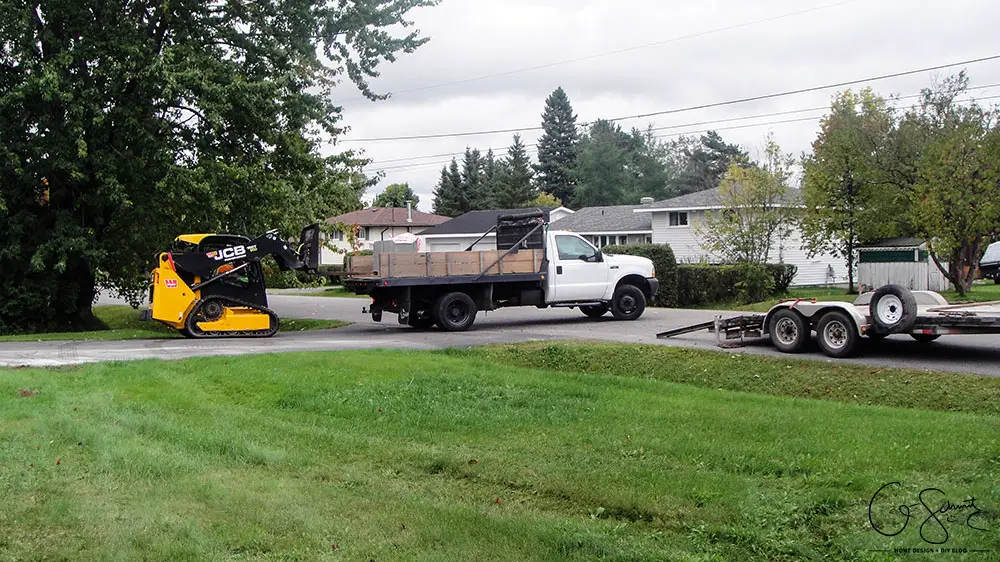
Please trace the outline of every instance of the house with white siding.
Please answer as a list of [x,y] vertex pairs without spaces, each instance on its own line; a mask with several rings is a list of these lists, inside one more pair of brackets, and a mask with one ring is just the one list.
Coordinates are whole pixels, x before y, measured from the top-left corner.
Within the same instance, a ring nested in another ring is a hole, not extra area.
[[636,214],[634,210],[654,204],[653,198],[643,198],[640,205],[628,205],[587,207],[579,209],[573,214],[550,223],[550,229],[570,231],[580,235],[599,248],[610,245],[641,244],[652,242],[652,214]]
[[[661,201],[635,209],[634,213],[651,215],[652,243],[670,245],[678,263],[721,263],[721,258],[705,248],[702,233],[707,213],[726,209],[720,191],[716,188]],[[818,254],[810,258],[804,246],[800,230],[794,225],[789,235],[782,239],[776,239],[767,262],[793,264],[799,267],[792,284],[796,286],[810,286],[844,284],[848,283],[846,262],[832,255]],[[789,189],[785,205],[799,207],[803,205],[801,194],[798,189]]]

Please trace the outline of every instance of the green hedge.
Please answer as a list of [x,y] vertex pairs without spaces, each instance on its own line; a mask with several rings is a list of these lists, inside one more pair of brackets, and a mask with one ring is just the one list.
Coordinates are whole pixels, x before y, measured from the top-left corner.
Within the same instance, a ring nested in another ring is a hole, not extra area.
[[741,265],[679,265],[677,271],[677,298],[679,306],[704,306],[734,303],[749,304],[762,301],[786,292],[797,271],[797,266],[785,264],[769,264],[765,265],[743,264]]
[[645,257],[653,261],[655,274],[660,283],[659,291],[650,304],[654,306],[667,307],[677,307],[677,263],[673,252],[670,246],[666,244],[633,244],[629,245],[607,245],[601,250],[606,254],[621,254]]

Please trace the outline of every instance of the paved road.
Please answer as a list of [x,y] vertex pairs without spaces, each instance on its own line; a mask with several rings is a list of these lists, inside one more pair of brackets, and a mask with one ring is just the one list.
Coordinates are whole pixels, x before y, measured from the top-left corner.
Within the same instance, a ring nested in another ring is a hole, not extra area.
[[[655,333],[682,326],[712,320],[717,314],[730,315],[736,313],[720,311],[648,309],[642,318],[633,322],[618,322],[608,317],[597,320],[586,318],[578,310],[556,309],[514,308],[480,314],[473,329],[462,333],[444,333],[437,330],[420,331],[397,324],[394,315],[386,314],[381,324],[360,313],[366,299],[308,297],[291,294],[276,294],[269,297],[271,306],[281,317],[353,320],[354,325],[334,330],[313,332],[281,333],[269,339],[173,340],[151,340],[108,342],[44,342],[0,343],[0,366],[51,366],[100,361],[297,351],[389,348],[426,349],[554,339],[582,339],[679,346],[718,350],[713,333],[700,332],[665,340],[656,340]],[[920,344],[905,336],[894,336],[879,344],[864,341],[862,357],[836,361],[877,366],[940,370],[1000,376],[1000,351],[997,336],[946,336],[932,344]],[[789,357],[774,350],[763,340],[754,340],[744,347],[725,351]],[[822,361],[835,361],[822,354],[814,344],[809,352],[798,357]],[[102,303],[113,304],[115,299],[102,298]]]

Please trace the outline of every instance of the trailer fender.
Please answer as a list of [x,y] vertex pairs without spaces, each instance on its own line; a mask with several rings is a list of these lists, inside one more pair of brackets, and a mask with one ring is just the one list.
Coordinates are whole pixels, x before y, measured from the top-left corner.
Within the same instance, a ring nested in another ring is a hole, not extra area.
[[855,328],[860,336],[867,335],[867,317],[861,314],[856,306],[847,302],[835,302],[828,301],[815,303],[806,301],[793,301],[778,304],[771,308],[766,315],[764,320],[763,329],[767,332],[772,317],[775,312],[782,309],[792,309],[801,314],[810,323],[810,328],[814,329],[817,322],[825,313],[831,310],[839,310],[846,313],[852,320]]

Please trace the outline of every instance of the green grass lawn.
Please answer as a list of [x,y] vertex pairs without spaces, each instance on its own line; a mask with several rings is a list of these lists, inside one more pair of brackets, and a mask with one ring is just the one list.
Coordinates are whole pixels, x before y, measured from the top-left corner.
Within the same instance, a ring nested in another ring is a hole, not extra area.
[[[786,295],[748,305],[741,305],[734,303],[712,305],[700,308],[760,312],[766,312],[780,300],[796,298],[853,302],[858,295],[848,295],[845,289],[835,288],[810,287],[806,288],[791,288]],[[971,291],[960,297],[956,291],[943,291],[939,293],[951,303],[982,302],[1000,300],[1000,285],[996,285],[991,282],[987,284],[976,284]]]
[[[930,546],[919,539],[919,511],[906,531],[892,538],[873,533],[868,524],[868,502],[882,485],[899,480],[902,486],[876,505],[875,520],[887,528],[898,521],[889,511],[927,487],[941,488],[955,504],[974,495],[981,510],[974,524],[995,530],[1000,519],[1000,418],[990,413],[929,411],[922,400],[896,408],[740,392],[677,382],[734,370],[782,378],[790,372],[831,374],[823,364],[768,359],[752,369],[725,354],[706,352],[640,358],[633,369],[608,364],[635,351],[537,344],[435,352],[371,351],[112,363],[51,370],[3,370],[0,382],[0,551],[7,559],[142,560],[529,560],[704,561],[727,560],[893,560],[871,549]],[[1000,550],[1000,535],[949,522],[947,547]],[[879,369],[871,377],[906,377],[909,373]],[[946,555],[946,560],[983,560],[980,555]],[[552,370],[524,367],[533,357]],[[939,560],[941,556],[907,556],[906,560]],[[941,537],[939,529],[926,528],[928,538]]]
[[[112,305],[94,307],[94,314],[106,328],[90,331],[47,333],[0,336],[0,342],[9,341],[91,340],[113,340],[183,338],[177,331],[159,322],[138,320],[139,312],[129,306]],[[284,332],[336,328],[349,324],[349,322],[330,320],[304,319],[289,319],[281,318],[280,323],[280,330]]]

